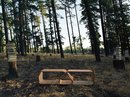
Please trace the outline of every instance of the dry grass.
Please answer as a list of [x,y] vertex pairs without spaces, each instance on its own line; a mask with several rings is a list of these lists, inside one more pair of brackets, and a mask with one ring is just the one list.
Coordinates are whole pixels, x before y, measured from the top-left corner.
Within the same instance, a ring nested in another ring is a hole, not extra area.
[[[130,65],[129,63],[125,63],[127,68],[125,71],[117,71],[113,68],[112,63],[112,58],[110,57],[102,57],[102,62],[95,62],[94,56],[92,55],[65,55],[65,58],[63,59],[60,58],[60,55],[54,55],[50,56],[49,54],[41,54],[41,61],[36,63],[35,60],[35,56],[29,55],[24,57],[18,56],[18,68],[19,78],[14,81],[0,82],[0,97],[130,97],[130,92],[129,94],[130,86],[130,69],[128,69]],[[75,86],[71,85],[67,86],[49,85],[39,85],[38,82],[38,75],[41,69],[46,68],[62,68],[69,69],[76,68],[80,69],[84,68],[88,68],[92,66],[95,70],[96,74],[96,84],[93,86]],[[2,60],[5,58],[1,57],[0,58],[0,77],[1,77],[7,74],[8,66],[6,60]]]

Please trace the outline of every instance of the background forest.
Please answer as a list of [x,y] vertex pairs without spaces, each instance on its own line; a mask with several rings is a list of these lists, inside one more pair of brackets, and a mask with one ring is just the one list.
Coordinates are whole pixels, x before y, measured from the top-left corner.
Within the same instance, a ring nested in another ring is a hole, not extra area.
[[[129,1],[125,0],[81,0],[80,5],[79,4],[77,5],[77,1],[75,0],[1,0],[1,4],[2,12],[0,15],[1,22],[0,23],[0,52],[1,52],[5,51],[5,47],[9,40],[15,42],[16,48],[18,53],[22,55],[24,55],[31,52],[37,52],[56,53],[60,53],[62,58],[64,57],[63,44],[65,44],[65,41],[63,41],[64,35],[62,32],[58,18],[62,18],[66,19],[67,32],[69,41],[69,47],[65,48],[65,52],[68,52],[72,54],[80,53],[84,54],[87,53],[87,49],[83,48],[83,44],[84,36],[81,36],[82,31],[81,33],[80,24],[81,22],[84,23],[84,27],[86,28],[86,33],[88,36],[90,40],[91,48],[91,53],[95,53],[96,60],[100,62],[100,45],[102,44],[104,47],[104,52],[106,56],[112,54],[116,46],[121,46],[121,51],[123,56],[125,50],[129,50],[130,53],[130,26],[129,24],[130,20],[130,16]],[[75,35],[72,18],[76,18],[77,26],[79,35],[75,37]],[[101,20],[101,25],[102,31],[103,41],[100,41],[101,33],[100,31],[99,33],[99,24],[100,24],[99,20]],[[82,17],[78,17],[77,8],[77,6],[82,6],[81,7],[81,11]],[[56,11],[61,10],[65,11],[65,16],[63,17]],[[72,13],[72,9],[76,11]],[[41,26],[41,22],[43,26],[42,28]],[[69,25],[68,23],[70,23],[70,27]],[[41,20],[42,17],[42,22]],[[46,22],[47,19],[47,24]]]

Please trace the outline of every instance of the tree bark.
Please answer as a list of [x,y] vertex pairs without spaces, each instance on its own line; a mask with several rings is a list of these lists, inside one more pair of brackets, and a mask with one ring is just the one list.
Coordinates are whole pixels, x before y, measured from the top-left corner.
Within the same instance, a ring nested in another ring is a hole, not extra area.
[[77,23],[78,29],[79,34],[80,46],[82,53],[83,55],[84,53],[84,51],[82,42],[80,29],[78,18],[77,10],[76,5],[76,3],[74,3],[75,10]]
[[90,9],[90,7],[86,1],[86,5],[85,3],[86,7],[85,5],[87,13],[88,21],[89,30],[92,36],[92,39],[94,43],[94,48],[96,61],[101,61],[100,56],[100,52],[98,40],[96,32],[94,29],[94,27],[91,14]]
[[17,68],[17,66],[16,61],[14,62],[8,62],[9,67],[8,72],[9,70],[8,75],[9,79],[16,78],[18,77]]
[[4,25],[4,29],[5,33],[6,45],[8,42],[8,32],[7,23],[6,19],[7,21],[5,10],[5,1],[3,0],[1,0],[2,8],[2,13]]
[[46,26],[45,23],[44,16],[42,14],[42,19],[44,31],[45,38],[46,48],[46,53],[50,52],[49,51],[48,43],[47,38]]
[[54,3],[54,0],[51,0],[52,8],[53,11],[56,24],[57,31],[59,44],[60,48],[61,58],[64,58],[64,55],[62,46],[60,34],[59,27],[57,19],[56,11]]
[[65,5],[65,12],[66,22],[68,34],[70,47],[71,53],[72,55],[73,53],[72,45],[71,41],[69,29],[68,20],[66,7]]
[[76,49],[75,40],[76,37],[74,35],[73,27],[72,20],[71,16],[72,18],[69,6],[68,8],[69,12],[70,22],[72,33],[72,37],[74,46],[74,50],[75,54],[77,53]]
[[51,5],[48,5],[48,9],[49,17],[49,24],[50,28],[51,40],[52,50],[52,54],[54,51],[54,47],[53,34],[52,21],[53,16],[52,18],[51,7]]
[[16,41],[15,39],[16,43],[16,48],[18,53],[20,53],[19,47],[19,43],[18,32],[17,34],[16,29],[18,29],[18,26],[16,22],[18,22],[18,17],[16,11],[16,9],[15,4],[16,6],[15,1],[16,0],[12,0],[13,9],[14,19],[14,23],[13,21],[14,27],[14,29],[13,30],[16,36]]
[[22,4],[21,0],[19,0],[19,29],[20,33],[19,31],[20,35],[19,38],[20,50],[22,57],[24,55],[24,51],[23,38],[23,31],[22,26],[23,28],[23,21],[22,16],[23,12],[22,9]]
[[101,4],[101,0],[99,0],[99,4],[100,12],[101,20],[102,30],[103,38],[104,46],[105,56],[108,56],[109,55],[109,51],[108,47],[107,43],[108,45],[106,38],[106,33],[104,25],[103,12],[102,5]]
[[57,53],[59,54],[59,46],[58,42],[57,33],[55,21],[54,17],[53,15],[53,19],[54,23],[53,21],[54,27],[54,29],[56,42]]
[[123,7],[122,0],[119,0],[120,9],[122,21],[121,22],[122,26],[121,24],[122,28],[122,32],[123,30],[122,34],[124,34],[121,36],[124,36],[123,39],[124,37],[123,41],[124,39],[123,44],[125,46],[123,50],[124,50],[124,51],[128,49],[130,53],[130,46],[128,36],[129,36],[127,31],[126,30],[127,25],[125,23],[125,19],[124,18],[126,17],[123,17],[124,13],[123,11]]

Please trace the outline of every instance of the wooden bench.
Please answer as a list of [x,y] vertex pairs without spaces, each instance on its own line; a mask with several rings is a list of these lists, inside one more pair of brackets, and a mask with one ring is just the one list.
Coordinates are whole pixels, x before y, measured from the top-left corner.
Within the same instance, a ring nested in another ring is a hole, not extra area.
[[[50,84],[65,85],[71,85],[69,84],[78,85],[93,85],[95,81],[95,73],[93,69],[92,70],[82,69],[67,69],[69,70],[65,69],[45,69],[41,70],[41,71],[39,75],[39,84]],[[64,73],[59,77],[61,78],[49,79],[45,79],[44,76],[45,78],[45,73]],[[87,76],[81,75],[83,77],[88,77],[91,79],[87,80],[78,80],[71,74],[73,73],[77,73],[75,74],[82,73],[87,73]],[[63,79],[63,75],[65,75],[69,78],[67,79]]]

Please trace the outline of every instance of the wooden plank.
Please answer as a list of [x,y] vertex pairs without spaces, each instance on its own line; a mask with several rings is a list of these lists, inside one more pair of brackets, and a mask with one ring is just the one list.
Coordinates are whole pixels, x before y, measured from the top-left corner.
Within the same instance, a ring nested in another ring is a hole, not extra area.
[[87,72],[91,72],[92,73],[94,71],[90,70],[85,70],[73,69],[69,69],[68,72],[84,72],[82,73]]
[[68,71],[67,74],[71,81],[73,82],[74,78]]
[[43,69],[42,72],[67,72],[66,69]]
[[58,84],[69,85],[67,84],[71,84],[74,83],[70,80],[60,80],[60,83]]
[[[84,70],[78,69],[68,69],[70,70],[62,69],[44,69],[42,70],[41,71],[41,72],[39,76],[39,83],[42,84],[55,84],[59,85],[57,84],[62,85],[67,85],[71,84],[76,85],[90,85],[94,84],[95,79],[95,75],[94,70],[88,70],[82,69]],[[69,78],[69,80],[67,79],[64,80],[60,78],[55,80],[50,80],[46,79],[48,80],[44,79],[44,73],[46,73],[47,72],[64,72],[65,75],[66,73]],[[90,75],[91,80],[84,80],[86,81],[82,80],[78,80],[74,79],[74,77],[70,74],[71,72],[80,73],[91,73],[91,77]]]
[[57,80],[43,80],[38,83],[42,84],[59,84],[59,79]]
[[73,69],[65,70],[67,69],[44,69],[41,71],[46,72],[67,72],[65,71],[72,72],[94,72],[91,70],[85,70]]
[[75,81],[74,80],[73,85],[93,85],[93,82],[91,81]]
[[42,85],[43,79],[43,72],[40,72],[39,76],[38,77],[40,85],[41,83]]

